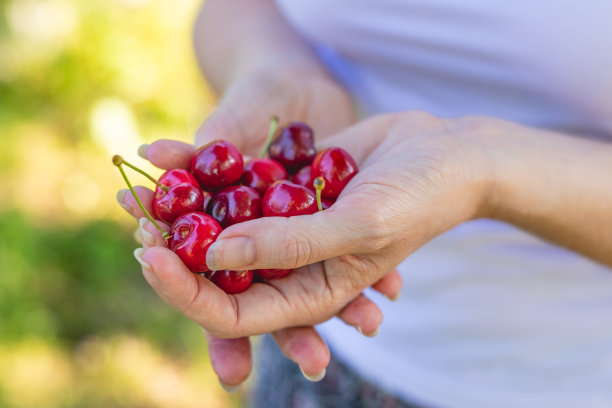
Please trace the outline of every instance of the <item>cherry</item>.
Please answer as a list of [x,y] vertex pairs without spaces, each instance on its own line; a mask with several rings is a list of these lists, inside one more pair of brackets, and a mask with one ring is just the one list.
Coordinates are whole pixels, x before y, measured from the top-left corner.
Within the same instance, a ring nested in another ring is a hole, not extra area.
[[311,163],[316,153],[313,136],[313,130],[306,124],[299,122],[291,122],[278,130],[276,138],[270,144],[268,150],[268,154],[270,158],[279,162],[290,172],[295,172],[305,165]]
[[253,271],[249,270],[238,271],[230,270],[221,270],[212,272],[211,281],[214,283],[228,294],[236,294],[245,291],[250,285],[253,279]]
[[216,239],[223,229],[216,220],[208,215],[200,212],[190,212],[182,215],[176,218],[170,229],[169,248],[176,253],[186,266],[193,272],[207,272],[209,269],[206,263],[206,253],[209,247]]
[[352,157],[343,149],[339,147],[333,147],[322,150],[317,154],[312,163],[312,174],[314,178],[321,176],[325,182],[325,186],[322,191],[322,196],[325,198],[335,200],[346,185],[358,172],[358,168],[356,163]]
[[321,201],[322,203],[322,210],[325,210],[331,207],[335,202],[335,200],[332,200],[323,198]]
[[257,158],[248,161],[244,166],[244,170],[241,179],[241,183],[247,186],[254,188],[262,194],[264,194],[267,188],[275,181],[285,179],[288,177],[287,171],[285,169],[281,164],[271,159],[263,158]]
[[191,184],[194,186],[199,187],[198,183],[191,173],[184,169],[175,168],[168,170],[161,175],[158,180],[159,184],[166,186],[172,186],[181,184],[186,183]]
[[243,159],[241,154],[235,146],[227,141],[217,140],[199,148],[191,159],[188,168],[203,189],[211,190],[230,185],[239,180],[242,174],[243,168]]
[[224,228],[234,224],[261,217],[262,215],[262,203],[261,194],[253,188],[246,186],[230,186],[214,194],[209,205],[209,212],[216,221]]
[[276,216],[291,217],[289,216],[312,214],[318,210],[315,194],[306,187],[284,180],[280,180],[273,183],[266,192],[263,198],[262,209],[264,217]]
[[260,270],[255,270],[255,273],[260,277],[264,279],[270,280],[275,279],[279,279],[284,277],[291,273],[292,269],[258,269]]
[[152,203],[153,211],[157,218],[169,224],[170,224],[179,216],[188,212],[199,211],[203,211],[205,203],[205,197],[210,199],[210,194],[206,192],[203,193],[194,177],[188,171],[181,169],[172,169],[167,171],[159,178]]
[[312,174],[312,168],[310,164],[305,166],[295,173],[292,178],[292,182],[306,187],[313,191],[314,191],[313,184],[314,178]]

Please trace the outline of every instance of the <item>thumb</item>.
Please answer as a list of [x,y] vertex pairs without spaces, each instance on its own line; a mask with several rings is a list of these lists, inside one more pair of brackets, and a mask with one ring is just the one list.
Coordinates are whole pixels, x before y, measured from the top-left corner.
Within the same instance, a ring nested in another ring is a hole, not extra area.
[[195,139],[195,146],[199,147],[216,140],[223,139],[232,143],[244,154],[253,156],[257,155],[264,144],[269,129],[271,116],[283,113],[269,105],[269,92],[265,92],[260,83],[246,80],[233,84],[225,93],[216,108],[196,132]]
[[342,255],[370,252],[381,248],[384,243],[384,236],[378,232],[375,212],[365,211],[358,207],[350,208],[339,201],[330,209],[310,215],[296,216],[287,218],[277,217],[265,217],[234,225],[222,232],[214,244],[209,247],[207,254],[207,264],[212,270],[225,269],[260,269],[265,268],[292,269]]

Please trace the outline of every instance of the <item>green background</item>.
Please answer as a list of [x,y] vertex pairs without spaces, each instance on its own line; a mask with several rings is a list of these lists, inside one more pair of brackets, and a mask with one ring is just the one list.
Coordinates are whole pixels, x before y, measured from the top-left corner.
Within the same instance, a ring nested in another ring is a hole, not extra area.
[[[117,206],[114,193],[124,185],[110,158],[117,153],[157,175],[161,173],[136,156],[137,146],[163,137],[189,141],[216,101],[198,72],[191,45],[191,29],[199,4],[199,0],[0,0],[0,407],[240,407],[242,394],[228,395],[221,389],[210,366],[202,330],[163,303],[146,284],[132,253],[138,245],[133,236],[138,224]],[[134,183],[146,184],[144,178],[133,176]]]

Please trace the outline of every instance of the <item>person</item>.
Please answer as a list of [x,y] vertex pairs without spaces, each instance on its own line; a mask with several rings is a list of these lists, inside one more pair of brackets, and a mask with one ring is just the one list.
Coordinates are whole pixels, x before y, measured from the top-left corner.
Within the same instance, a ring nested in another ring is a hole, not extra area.
[[[316,214],[285,219],[261,218],[227,228],[206,255],[212,269],[297,268],[289,277],[230,297],[188,272],[149,223],[141,222],[145,247],[136,251],[146,279],[162,298],[206,329],[213,366],[223,384],[232,387],[245,380],[251,369],[250,335],[272,332],[280,350],[317,384],[301,380],[268,340],[263,345],[260,378],[253,400],[256,406],[415,406],[427,408],[500,407],[609,407],[612,403],[612,270],[612,103],[611,2],[597,0],[584,7],[568,0],[547,4],[522,0],[501,6],[483,1],[323,0],[207,0],[198,17],[194,33],[197,57],[208,82],[223,95],[216,110],[197,132],[195,147],[215,139],[228,139],[249,155],[261,148],[271,114],[308,123],[314,128],[318,147],[340,146],[348,150],[361,167],[332,208]],[[195,146],[159,140],[141,150],[142,155],[161,168],[184,167]],[[400,298],[390,303],[367,287],[396,299],[401,283],[396,266],[404,282]],[[130,194],[122,194],[119,201],[134,209]],[[360,336],[351,326],[376,337]]]

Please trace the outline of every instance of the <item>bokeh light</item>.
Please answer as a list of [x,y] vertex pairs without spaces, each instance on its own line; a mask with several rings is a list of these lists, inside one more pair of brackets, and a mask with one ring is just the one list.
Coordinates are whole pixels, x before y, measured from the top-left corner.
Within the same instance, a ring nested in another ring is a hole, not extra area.
[[[191,28],[200,0],[9,0],[0,2],[0,407],[241,407],[241,395],[223,392],[210,366],[202,330],[164,304],[146,284],[131,251],[138,246],[132,235],[137,225],[115,202],[115,192],[125,186],[111,159],[118,153],[156,175],[162,173],[135,155],[138,146],[163,137],[191,142],[195,130],[217,103],[198,71],[191,45]],[[134,184],[151,185],[143,176],[130,174]]]

